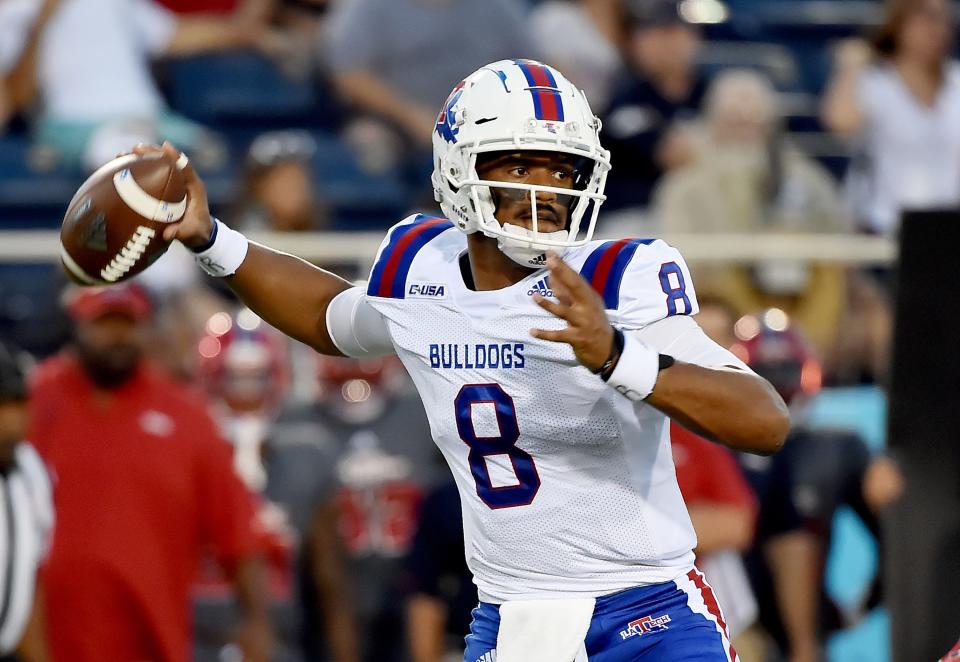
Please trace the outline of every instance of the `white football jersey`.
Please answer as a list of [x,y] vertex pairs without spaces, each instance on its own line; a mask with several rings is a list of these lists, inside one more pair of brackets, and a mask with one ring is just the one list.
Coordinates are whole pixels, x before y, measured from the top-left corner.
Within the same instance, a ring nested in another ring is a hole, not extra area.
[[[368,284],[365,304],[383,317],[390,341],[419,389],[434,438],[452,470],[459,488],[464,521],[466,557],[483,601],[599,596],[628,588],[673,580],[692,566],[696,538],[676,481],[666,416],[649,405],[631,403],[578,363],[569,345],[534,339],[531,328],[558,329],[567,325],[532,302],[533,293],[552,296],[546,270],[538,270],[512,286],[497,291],[473,291],[464,284],[458,259],[466,252],[466,236],[444,219],[414,216],[393,227],[381,247]],[[641,329],[664,318],[696,314],[697,303],[689,272],[679,252],[660,240],[591,241],[563,256],[603,296],[611,323],[624,330]],[[716,345],[712,365],[743,365]]]

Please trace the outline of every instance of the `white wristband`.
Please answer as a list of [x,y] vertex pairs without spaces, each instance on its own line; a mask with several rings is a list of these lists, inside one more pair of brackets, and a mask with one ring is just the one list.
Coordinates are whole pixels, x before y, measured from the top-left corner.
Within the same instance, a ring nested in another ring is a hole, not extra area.
[[659,354],[657,350],[641,341],[632,332],[624,332],[624,347],[616,366],[606,383],[631,401],[636,402],[643,400],[651,394],[656,383],[659,372]]
[[217,219],[214,219],[214,228],[210,246],[204,250],[195,254],[195,259],[198,265],[208,274],[215,277],[225,277],[234,274],[246,257],[249,245],[247,238],[242,234],[232,229]]

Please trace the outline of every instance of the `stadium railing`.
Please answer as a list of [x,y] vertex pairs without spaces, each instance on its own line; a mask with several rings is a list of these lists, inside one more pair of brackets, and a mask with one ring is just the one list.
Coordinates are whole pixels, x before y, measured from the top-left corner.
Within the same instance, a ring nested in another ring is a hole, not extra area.
[[[830,262],[864,266],[887,265],[896,260],[897,251],[895,242],[884,237],[828,234],[772,234],[768,235],[746,234],[674,234],[661,237],[679,249],[688,261],[748,263],[782,260],[795,260],[807,262]],[[384,236],[382,232],[336,233],[252,233],[250,239],[317,263],[355,263],[361,270],[369,267]],[[0,231],[0,263],[52,262],[59,260],[59,240],[56,231]],[[598,232],[598,238],[616,239],[620,237],[605,237]]]

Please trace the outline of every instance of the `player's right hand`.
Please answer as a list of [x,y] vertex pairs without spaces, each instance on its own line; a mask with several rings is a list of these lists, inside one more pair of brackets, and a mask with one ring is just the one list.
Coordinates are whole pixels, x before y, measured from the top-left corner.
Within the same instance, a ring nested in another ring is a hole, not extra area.
[[[170,224],[164,231],[163,236],[166,241],[179,240],[189,248],[195,248],[206,245],[213,231],[213,220],[210,214],[205,186],[188,160],[182,171],[185,177],[187,197],[187,208],[181,221]],[[132,152],[140,156],[159,153],[165,153],[176,162],[183,154],[169,142],[164,142],[162,146],[141,144],[134,147]]]

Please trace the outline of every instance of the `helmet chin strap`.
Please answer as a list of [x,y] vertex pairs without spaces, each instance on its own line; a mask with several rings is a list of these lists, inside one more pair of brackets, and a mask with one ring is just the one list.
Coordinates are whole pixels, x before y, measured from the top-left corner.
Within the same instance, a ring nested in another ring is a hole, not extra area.
[[[509,258],[522,266],[530,268],[540,268],[544,266],[546,261],[545,249],[531,245],[531,241],[534,235],[533,231],[523,227],[510,224],[502,224],[501,227],[506,236],[501,235],[497,237],[499,249]],[[549,233],[542,232],[538,233],[541,238],[557,241],[566,241],[569,235],[567,229]],[[562,254],[566,251],[561,248],[552,248],[557,252]]]
[[[499,250],[519,265],[533,269],[542,268],[546,262],[546,247],[533,245],[534,230],[513,224],[500,222],[496,217],[497,197],[501,192],[488,187],[478,187],[480,194],[478,198],[481,213],[489,226],[491,221],[500,227],[501,233],[483,231],[486,235],[497,239]],[[568,229],[552,232],[537,232],[537,238],[550,241],[565,242],[569,237]],[[531,203],[531,216],[537,219],[537,204],[535,191],[529,192]],[[563,254],[565,249],[558,247],[552,247],[554,251]]]

